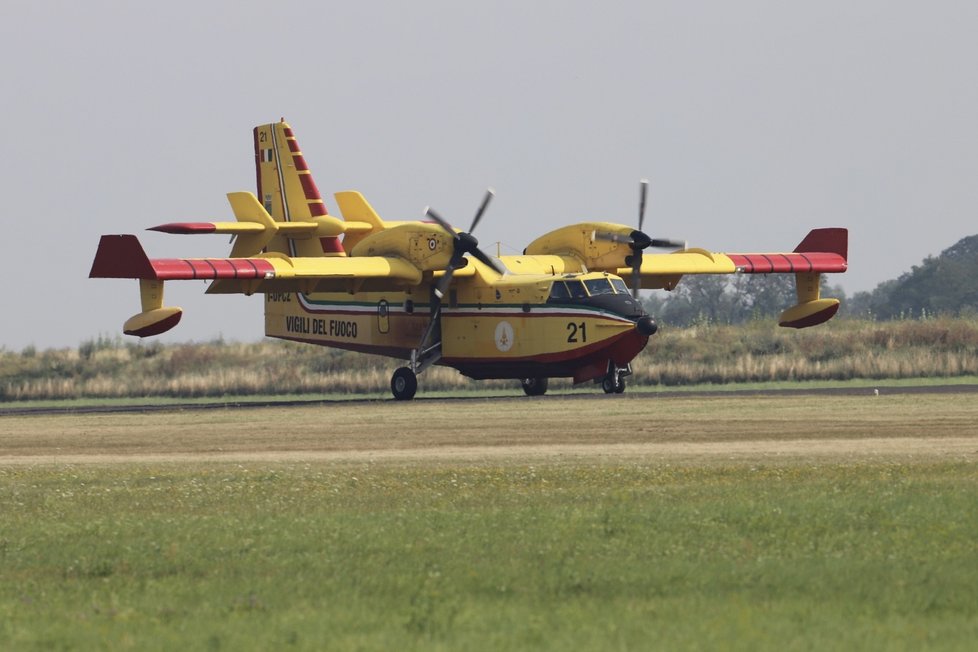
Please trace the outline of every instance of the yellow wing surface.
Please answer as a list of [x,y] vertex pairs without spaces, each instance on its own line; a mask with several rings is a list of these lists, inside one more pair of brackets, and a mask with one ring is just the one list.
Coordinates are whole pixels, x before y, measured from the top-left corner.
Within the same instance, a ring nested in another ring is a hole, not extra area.
[[[812,230],[792,252],[752,253],[720,253],[694,248],[666,254],[643,254],[638,272],[638,278],[642,288],[673,290],[684,275],[715,274],[795,274],[798,304],[782,313],[779,323],[783,326],[801,328],[821,323],[832,317],[839,308],[838,300],[820,298],[820,275],[824,273],[841,273],[847,270],[848,232],[845,228],[823,228]],[[531,243],[519,262],[538,271],[554,270],[575,271],[579,270],[604,271],[618,275],[630,284],[634,282],[636,270],[632,266],[634,252],[630,244],[635,233],[630,227],[602,222],[588,222],[568,226],[548,233]]]
[[[102,235],[90,274],[90,278],[131,278],[140,280],[142,311],[127,322],[123,330],[128,334],[141,336],[156,335],[170,329],[180,321],[181,309],[163,307],[163,282],[175,280],[213,280],[208,293],[346,292],[398,290],[422,283],[424,270],[408,260],[394,256],[382,256],[294,258],[275,252],[245,258],[149,259],[135,235]],[[458,277],[474,274],[473,268],[464,268],[455,273]],[[436,279],[442,271],[434,271],[429,275]]]

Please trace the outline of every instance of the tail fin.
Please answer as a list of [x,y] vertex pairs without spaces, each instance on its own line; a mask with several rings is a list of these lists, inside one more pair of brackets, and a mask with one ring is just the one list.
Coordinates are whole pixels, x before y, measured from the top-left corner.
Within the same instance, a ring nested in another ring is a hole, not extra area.
[[[327,215],[326,207],[291,128],[284,120],[279,122],[259,126],[254,129],[254,140],[258,196],[265,209],[276,222],[309,221]],[[292,240],[281,237],[274,238],[268,245],[269,250],[302,257],[345,256],[345,251],[337,236],[328,236],[301,240]]]

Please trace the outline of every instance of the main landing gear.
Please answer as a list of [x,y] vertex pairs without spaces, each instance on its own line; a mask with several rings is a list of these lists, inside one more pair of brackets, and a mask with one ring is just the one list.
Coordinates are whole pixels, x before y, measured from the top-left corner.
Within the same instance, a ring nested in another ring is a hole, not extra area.
[[[440,306],[434,313],[418,349],[412,350],[409,366],[397,368],[392,376],[390,384],[392,395],[397,400],[410,400],[414,398],[418,387],[418,375],[441,358],[440,326]],[[429,344],[433,340],[438,340],[433,344]]]
[[396,370],[393,375],[391,381],[391,390],[393,395],[396,400],[411,400],[415,395],[418,385],[417,375],[409,367],[401,367]]
[[545,377],[541,378],[527,378],[521,379],[521,385],[524,392],[527,396],[541,396],[545,394],[548,388],[548,378]]

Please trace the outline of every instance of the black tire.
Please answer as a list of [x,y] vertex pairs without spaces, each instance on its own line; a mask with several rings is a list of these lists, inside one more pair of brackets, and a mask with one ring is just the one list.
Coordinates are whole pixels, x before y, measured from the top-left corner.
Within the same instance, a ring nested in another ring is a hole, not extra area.
[[617,389],[617,384],[613,376],[606,376],[602,379],[602,383],[601,383],[604,393],[609,394],[616,393]]
[[540,396],[545,394],[548,388],[548,378],[529,378],[521,379],[521,383],[524,393],[528,396]]
[[409,367],[401,367],[396,370],[392,376],[391,383],[391,390],[393,395],[396,400],[412,400],[417,390],[417,376]]
[[626,385],[624,377],[619,376],[616,385],[614,389],[614,394],[622,394],[625,390]]

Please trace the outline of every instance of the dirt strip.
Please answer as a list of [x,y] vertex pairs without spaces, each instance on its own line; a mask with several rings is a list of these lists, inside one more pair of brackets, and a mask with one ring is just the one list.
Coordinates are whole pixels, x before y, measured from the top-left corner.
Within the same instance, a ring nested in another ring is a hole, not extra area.
[[422,448],[323,451],[315,450],[147,453],[119,454],[94,453],[90,454],[0,456],[1,466],[150,464],[159,463],[206,463],[403,462],[538,463],[567,461],[576,462],[610,462],[619,461],[709,463],[738,462],[764,462],[768,463],[805,461],[846,462],[899,461],[908,462],[961,461],[978,462],[978,436],[974,437],[826,439],[735,441],[683,443],[679,442],[606,444],[597,445],[563,444],[510,446],[441,446]]
[[[87,405],[51,407],[18,406],[14,403],[0,405],[0,417],[99,414],[151,413],[160,412],[224,410],[235,409],[252,410],[273,407],[373,406],[394,403],[393,399],[386,397],[382,399],[351,397],[336,399],[312,399],[245,401],[215,401],[190,403],[173,403],[157,405]],[[725,398],[751,396],[785,397],[792,396],[849,396],[894,395],[973,394],[978,392],[978,384],[931,385],[923,386],[886,386],[885,382],[878,387],[840,387],[761,389],[687,390],[679,391],[665,390],[649,391],[636,388],[616,398],[637,400],[679,398]],[[447,402],[454,403],[527,401],[522,395],[504,396],[485,396],[461,394],[454,397],[427,398],[421,393],[415,403]],[[552,394],[536,400],[606,400],[605,395],[596,390],[592,393]]]

